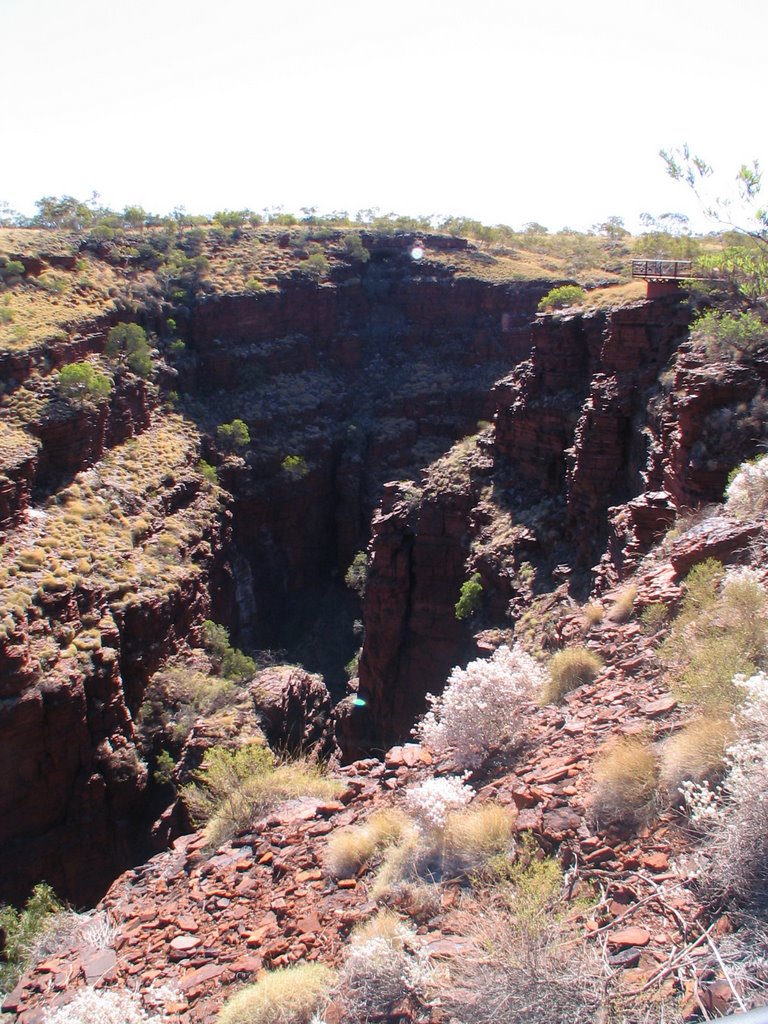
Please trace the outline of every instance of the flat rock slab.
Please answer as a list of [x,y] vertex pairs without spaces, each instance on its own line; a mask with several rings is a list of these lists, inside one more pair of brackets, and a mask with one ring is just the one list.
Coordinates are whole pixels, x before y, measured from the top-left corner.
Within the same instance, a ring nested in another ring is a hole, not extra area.
[[730,519],[718,516],[708,520],[689,531],[676,543],[670,556],[670,560],[678,574],[685,574],[695,564],[707,558],[720,559],[746,545],[749,540],[760,532],[761,526],[757,523],[737,523]]
[[607,940],[609,945],[616,948],[641,947],[647,946],[650,941],[650,934],[645,928],[635,926],[625,928],[609,934]]
[[83,970],[88,984],[92,984],[108,975],[114,968],[116,964],[117,956],[114,949],[108,948],[88,953],[84,952],[82,956]]
[[655,718],[668,713],[677,706],[677,702],[674,697],[668,696],[650,702],[644,705],[640,709],[641,713],[648,717]]
[[185,953],[191,951],[200,945],[201,940],[191,935],[180,935],[172,939],[170,943],[171,949],[178,953]]

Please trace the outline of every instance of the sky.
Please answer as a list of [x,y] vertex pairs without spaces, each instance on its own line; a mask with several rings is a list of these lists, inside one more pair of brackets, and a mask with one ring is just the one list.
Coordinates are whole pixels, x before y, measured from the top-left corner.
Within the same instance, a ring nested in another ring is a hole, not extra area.
[[281,207],[294,213],[313,205],[323,212],[372,208],[414,215],[454,215],[518,227],[529,221],[583,230],[614,215],[637,231],[639,213],[686,212],[698,230],[710,230],[689,190],[668,178],[658,150],[687,144],[716,168],[726,194],[741,164],[757,158],[768,168],[768,136],[764,129],[764,42],[768,19],[766,0],[580,0],[386,0],[12,0],[0,0],[0,198],[27,215],[35,212],[34,201],[45,195],[99,196],[116,210],[135,203],[160,214],[181,206],[191,213]]

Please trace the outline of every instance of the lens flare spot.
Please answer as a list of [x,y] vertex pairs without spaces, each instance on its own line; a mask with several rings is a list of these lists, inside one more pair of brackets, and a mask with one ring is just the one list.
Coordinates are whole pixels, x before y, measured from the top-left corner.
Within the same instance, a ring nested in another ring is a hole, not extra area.
[[413,260],[418,261],[422,259],[424,255],[424,251],[423,247],[419,245],[415,245],[412,249],[410,255]]

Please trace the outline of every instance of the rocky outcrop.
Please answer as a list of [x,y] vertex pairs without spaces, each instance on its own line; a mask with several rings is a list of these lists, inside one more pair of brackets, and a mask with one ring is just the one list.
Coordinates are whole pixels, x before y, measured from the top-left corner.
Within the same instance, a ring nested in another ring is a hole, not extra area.
[[[0,878],[0,898],[20,900],[34,883],[44,877],[62,895],[80,904],[95,900],[118,871],[136,859],[144,842],[148,771],[138,755],[134,723],[148,679],[210,613],[212,587],[228,541],[229,520],[218,494],[202,485],[200,476],[169,464],[164,489],[155,494],[152,475],[138,462],[133,492],[119,452],[112,453],[112,464],[100,472],[114,474],[109,506],[122,524],[136,516],[133,532],[105,538],[104,547],[69,555],[81,576],[60,566],[56,577],[42,565],[42,540],[69,527],[65,517],[78,517],[82,525],[99,510],[80,499],[49,510],[12,537],[10,557],[16,559],[18,605],[2,620],[0,643],[0,856],[15,867]],[[185,538],[177,568],[158,560],[156,574],[145,572],[164,551],[156,546],[169,527]],[[122,585],[101,572],[113,563],[116,550],[127,574]],[[173,431],[167,427],[148,436],[162,446]],[[98,520],[93,520],[92,538],[101,537]],[[184,451],[177,455],[183,467]]]
[[342,718],[340,742],[347,756],[384,745],[407,736],[417,717],[425,711],[425,692],[439,692],[451,667],[464,659],[472,646],[467,624],[457,619],[456,606],[465,579],[472,533],[471,518],[492,468],[489,458],[453,467],[454,476],[438,476],[421,491],[408,485],[391,484],[384,488],[382,506],[373,519],[370,563],[363,610],[366,634],[358,671],[358,703]]
[[[345,625],[324,623],[323,638],[347,653],[324,661],[301,649],[308,667],[325,673],[333,687],[342,683],[341,668],[355,650],[341,579],[354,556],[368,541],[371,516],[385,481],[413,476],[494,411],[489,393],[492,382],[530,350],[528,326],[544,286],[539,284],[499,285],[417,267],[408,253],[413,238],[394,238],[381,249],[373,248],[371,261],[358,275],[319,285],[297,278],[287,281],[278,293],[223,296],[201,302],[189,324],[190,351],[184,372],[210,407],[221,406],[220,420],[238,416],[246,419],[253,442],[241,458],[227,458],[219,467],[220,480],[233,493],[236,546],[251,566],[250,603],[234,610],[233,625],[260,646],[294,650],[315,628],[318,605],[343,608]],[[295,468],[283,465],[287,455],[302,460]]]
[[[453,609],[462,581],[478,570],[483,584],[483,624],[509,629],[532,596],[519,572],[535,577],[539,591],[569,578],[572,592],[584,598],[591,584],[601,592],[629,574],[682,508],[720,499],[727,471],[754,451],[756,440],[747,433],[761,406],[766,369],[759,361],[709,366],[687,343],[688,308],[673,296],[605,313],[541,317],[533,326],[531,356],[495,386],[495,434],[477,446],[476,465],[481,466],[484,451],[492,458],[492,487],[481,494],[482,472],[460,497],[448,485],[427,501],[393,503],[398,491],[389,492],[373,522],[370,577],[365,606],[366,638],[359,667],[360,698],[366,703],[345,717],[342,734],[352,756],[383,739],[385,743],[405,738],[415,715],[424,710],[424,693],[440,691],[450,667],[472,653],[465,629],[455,622]],[[733,415],[732,442],[726,451],[713,426],[723,414]],[[745,540],[728,534],[721,548],[729,552]],[[496,539],[488,540],[487,522],[495,522]],[[368,747],[347,738],[366,733]],[[665,381],[673,374],[675,387],[665,391]]]
[[333,733],[330,695],[321,676],[311,674],[295,666],[276,666],[260,672],[249,685],[249,691],[266,737],[273,749],[283,752],[307,755],[317,759],[327,759],[335,753],[335,739]]
[[[429,749],[410,744],[389,749],[381,760],[359,761],[339,771],[343,791],[336,800],[296,799],[253,821],[249,828],[211,852],[200,833],[177,838],[172,848],[116,879],[96,911],[96,921],[112,923],[98,947],[78,933],[23,977],[2,1008],[19,1014],[19,1024],[33,1024],[44,1008],[63,1006],[87,983],[106,990],[128,988],[150,998],[153,984],[166,986],[168,1009],[184,1024],[213,1022],[224,1001],[263,972],[307,961],[337,966],[344,960],[350,929],[375,915],[380,904],[374,896],[378,858],[363,862],[352,877],[335,878],[329,871],[329,845],[341,832],[366,821],[374,810],[402,805],[405,791],[431,776],[455,773],[449,758],[440,762]],[[521,701],[519,722],[527,740],[511,765],[506,758],[494,770],[475,773],[470,779],[477,803],[490,802],[507,812],[514,836],[577,870],[581,885],[600,884],[602,900],[574,904],[570,919],[574,951],[582,940],[608,957],[615,981],[625,989],[661,985],[666,998],[681,998],[690,1019],[701,1003],[722,1013],[729,998],[709,961],[702,968],[695,993],[664,973],[685,941],[696,941],[693,935],[731,933],[734,924],[725,915],[715,926],[693,880],[680,864],[690,845],[690,834],[679,828],[679,813],[664,809],[636,835],[597,826],[591,808],[595,753],[620,737],[643,735],[658,743],[681,728],[685,712],[660,683],[654,638],[644,635],[636,623],[617,624],[605,619],[589,631],[588,643],[606,662],[596,680],[569,693],[558,706]],[[405,886],[389,895],[400,920],[418,927],[414,940],[423,963],[440,964],[441,978],[474,947],[466,916],[456,912],[472,895],[455,877],[431,877],[416,888]],[[638,603],[675,602],[680,596],[673,565],[661,559],[636,578]],[[398,1018],[406,1022],[427,1019],[429,1006],[398,1003]],[[584,626],[578,614],[564,615],[562,629],[567,641],[582,639]]]

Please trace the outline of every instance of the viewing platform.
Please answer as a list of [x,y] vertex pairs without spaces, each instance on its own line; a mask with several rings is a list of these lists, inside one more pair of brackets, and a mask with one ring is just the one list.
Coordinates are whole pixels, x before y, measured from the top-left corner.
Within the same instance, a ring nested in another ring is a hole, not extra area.
[[693,260],[679,260],[638,258],[631,261],[632,279],[638,278],[647,280],[647,297],[652,298],[676,293],[682,281],[707,281],[711,283],[722,282],[723,278],[712,275],[693,271]]
[[678,289],[680,281],[693,279],[693,265],[691,260],[679,260],[638,258],[632,260],[632,277],[645,279],[647,283],[647,298],[654,298],[675,293]]

